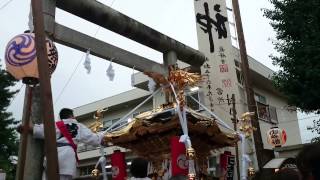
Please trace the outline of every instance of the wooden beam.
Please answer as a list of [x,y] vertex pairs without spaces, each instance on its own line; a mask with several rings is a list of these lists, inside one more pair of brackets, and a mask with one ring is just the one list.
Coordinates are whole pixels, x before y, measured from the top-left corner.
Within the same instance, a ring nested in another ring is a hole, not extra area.
[[131,18],[97,1],[93,0],[61,0],[56,2],[57,7],[63,10],[110,30],[142,44],[149,47],[159,51],[165,53],[172,50],[177,53],[178,59],[193,66],[199,67],[204,63],[205,59],[204,54],[161,33]]
[[47,168],[46,172],[48,180],[59,180],[59,174],[58,159],[56,141],[56,136],[55,123],[53,109],[52,97],[49,68],[46,44],[46,36],[44,28],[44,19],[42,9],[42,0],[32,0],[32,8],[34,24],[35,41],[38,69],[39,74],[40,90],[40,94],[41,114],[40,119],[43,119],[44,128],[45,146],[45,152],[47,160],[46,166]]
[[147,71],[152,71],[156,72],[163,73],[164,71],[163,65],[135,54],[114,46],[92,37],[77,31],[56,23],[55,26],[54,37],[55,41],[62,44],[79,50],[85,52],[90,47],[91,54],[104,59],[109,60],[114,57],[113,62],[130,68],[135,67],[135,70],[142,71],[140,72]]

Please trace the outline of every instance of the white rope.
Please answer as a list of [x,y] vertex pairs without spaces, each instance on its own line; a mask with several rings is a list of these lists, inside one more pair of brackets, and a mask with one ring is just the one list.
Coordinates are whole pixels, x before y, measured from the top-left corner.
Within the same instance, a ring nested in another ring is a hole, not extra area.
[[123,117],[119,120],[113,124],[102,133],[111,132],[109,131],[113,130],[114,127],[124,122],[125,122],[127,123],[120,126],[124,127],[123,126],[128,124],[127,119],[130,115],[131,115],[139,108],[155,95],[162,89],[160,88],[158,89],[141,103],[138,105]]
[[179,142],[184,142],[187,148],[191,148],[192,147],[190,137],[188,135],[188,131],[186,115],[186,109],[187,108],[183,107],[182,113],[180,107],[180,103],[179,103],[177,95],[173,86],[171,82],[170,85],[170,86],[174,94],[177,105],[177,111],[180,122],[181,127],[183,132],[183,134],[180,138]]
[[232,128],[226,123],[222,120],[216,115],[207,108],[193,97],[189,95],[188,96],[196,102],[205,110],[216,119],[218,124],[219,124],[225,128],[230,130],[234,132],[235,132],[233,128]]

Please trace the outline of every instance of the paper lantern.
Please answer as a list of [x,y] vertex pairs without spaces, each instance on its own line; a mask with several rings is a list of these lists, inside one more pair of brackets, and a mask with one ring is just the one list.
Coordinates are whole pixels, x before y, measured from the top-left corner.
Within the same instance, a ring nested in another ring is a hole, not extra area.
[[180,142],[179,141],[180,138],[176,136],[172,137],[171,138],[171,156],[172,172],[172,176],[183,175],[188,175],[188,166],[189,168],[188,160],[186,155],[186,151],[185,144]]
[[283,129],[277,128],[279,127],[275,127],[268,130],[267,135],[267,139],[268,143],[274,147],[280,147],[284,144],[286,143],[287,138],[286,131]]
[[125,154],[122,152],[118,150],[116,150],[111,156],[112,174],[112,179],[115,180],[125,180],[127,177],[126,167]]
[[[37,84],[39,79],[37,60],[36,51],[34,33],[24,33],[14,37],[14,38],[10,40],[6,47],[5,56],[6,68],[9,73],[19,80],[22,79],[25,84]],[[46,38],[46,42],[48,58],[49,70],[50,74],[52,74],[56,68],[58,61],[58,53],[56,48],[54,44],[50,39]]]

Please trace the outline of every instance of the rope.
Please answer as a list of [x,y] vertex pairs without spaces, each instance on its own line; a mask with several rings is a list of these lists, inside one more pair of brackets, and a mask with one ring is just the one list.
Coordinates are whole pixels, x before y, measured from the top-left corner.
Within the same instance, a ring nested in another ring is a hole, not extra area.
[[230,130],[234,132],[234,129],[232,128],[222,120],[215,114],[212,112],[202,104],[193,97],[189,95],[190,98],[196,102],[205,110],[216,119],[218,124],[219,124],[225,128]]
[[[108,128],[104,131],[104,133],[107,132],[111,132],[116,130],[128,124],[127,119],[130,115],[131,115],[139,108],[143,105],[155,95],[162,89],[160,88],[158,89],[152,94],[142,102],[133,109],[123,117],[119,120],[113,124]],[[126,123],[114,129],[113,128],[118,125],[124,122],[125,122],[126,122]]]

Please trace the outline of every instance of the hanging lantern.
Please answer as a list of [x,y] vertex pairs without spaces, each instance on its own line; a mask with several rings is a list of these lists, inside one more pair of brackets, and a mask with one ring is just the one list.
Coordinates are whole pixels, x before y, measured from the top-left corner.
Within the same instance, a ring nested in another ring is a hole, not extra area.
[[267,139],[268,143],[274,147],[280,147],[284,144],[286,143],[287,138],[286,131],[283,129],[281,129],[277,127],[274,127],[269,130],[268,129],[267,135]]
[[116,150],[111,156],[112,174],[112,179],[115,180],[125,180],[127,177],[126,167],[125,154],[119,150]]
[[172,168],[171,166],[172,172],[172,176],[181,175],[188,175],[188,161],[186,155],[186,151],[185,144],[180,142],[179,141],[180,138],[176,136],[172,136],[174,137],[171,137],[171,160]]
[[[39,76],[38,71],[37,58],[36,51],[34,33],[24,33],[14,37],[14,38],[10,40],[6,47],[5,56],[6,68],[9,73],[19,80],[22,79],[24,84],[37,84]],[[56,48],[54,44],[50,39],[46,38],[47,53],[48,57],[49,71],[51,75],[56,68],[58,61],[58,53]]]

